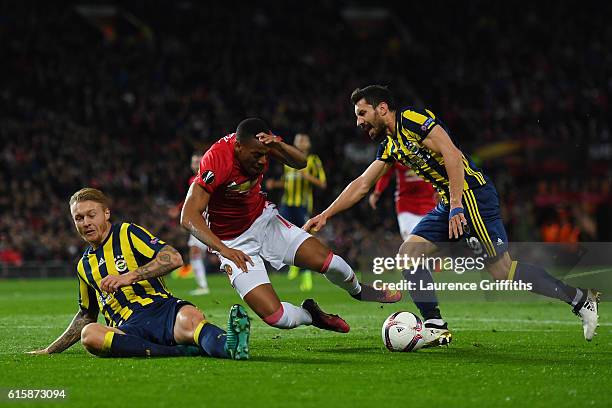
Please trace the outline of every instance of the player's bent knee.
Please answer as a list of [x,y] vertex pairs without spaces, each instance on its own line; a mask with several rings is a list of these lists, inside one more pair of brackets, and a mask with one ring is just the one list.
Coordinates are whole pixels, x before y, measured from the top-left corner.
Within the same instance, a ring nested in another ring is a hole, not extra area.
[[197,327],[204,319],[204,315],[200,310],[193,306],[183,306],[176,315],[174,333],[175,340],[179,343],[191,342],[194,332]]
[[492,277],[496,280],[504,280],[508,279],[509,274],[512,263],[512,260],[509,255],[506,253],[496,261],[492,263],[487,266],[487,270]]
[[95,355],[100,355],[103,348],[104,338],[106,331],[101,329],[101,325],[97,323],[89,323],[82,329],[81,334],[81,342],[84,348],[89,352]]
[[428,241],[423,238],[419,236],[410,234],[402,244],[399,249],[398,252],[401,256],[405,255],[409,257],[419,257],[423,255],[427,255],[435,251],[436,247],[432,242]]
[[496,280],[505,280],[507,279],[509,274],[509,270],[508,269],[503,267],[503,265],[492,265],[487,267],[487,269],[490,275]]
[[296,252],[294,260],[294,264],[299,267],[319,271],[323,270],[327,262],[333,254],[329,248],[314,237],[309,237],[302,243]]

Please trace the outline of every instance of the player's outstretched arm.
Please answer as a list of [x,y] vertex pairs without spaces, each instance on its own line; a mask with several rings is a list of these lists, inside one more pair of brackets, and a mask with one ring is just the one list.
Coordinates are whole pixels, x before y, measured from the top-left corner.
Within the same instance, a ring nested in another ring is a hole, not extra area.
[[176,249],[169,245],[165,245],[156,255],[154,259],[148,263],[136,269],[120,275],[109,275],[103,278],[100,282],[100,289],[109,293],[113,293],[122,287],[127,286],[140,281],[152,278],[163,276],[175,269],[183,265],[183,261],[181,255]]
[[463,234],[463,225],[468,224],[463,212],[462,196],[465,179],[464,169],[462,160],[463,156],[462,152],[456,147],[445,130],[441,126],[436,125],[422,143],[431,150],[442,154],[444,161],[444,165],[448,175],[449,181],[450,203],[451,217],[449,220],[449,238],[457,238]]
[[47,347],[43,349],[29,351],[28,354],[45,354],[60,353],[67,349],[80,340],[82,330],[86,325],[97,321],[97,313],[94,317],[84,310],[80,310],[75,316],[70,324],[63,334]]
[[241,251],[229,248],[212,232],[206,223],[202,214],[206,209],[210,200],[210,194],[197,183],[193,183],[188,191],[182,211],[180,221],[182,226],[192,235],[212,249],[218,252],[224,257],[231,260],[241,269],[246,272],[247,270],[247,262],[254,265],[250,257]]
[[293,168],[302,169],[306,167],[307,163],[306,155],[294,146],[284,143],[280,137],[270,134],[264,133],[260,133],[256,135],[260,142],[270,148],[269,154],[277,160]]
[[377,159],[366,169],[362,175],[358,177],[350,183],[329,207],[320,214],[308,220],[303,227],[306,231],[310,231],[317,232],[325,225],[327,220],[336,214],[345,210],[351,207],[365,197],[372,187],[385,172],[390,168],[390,164]]

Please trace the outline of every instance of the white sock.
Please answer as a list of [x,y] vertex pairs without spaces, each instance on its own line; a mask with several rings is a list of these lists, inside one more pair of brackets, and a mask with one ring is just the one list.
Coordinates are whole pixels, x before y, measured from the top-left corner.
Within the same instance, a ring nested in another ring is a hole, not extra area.
[[287,302],[281,302],[281,308],[273,314],[263,319],[268,324],[271,326],[283,329],[289,329],[304,325],[308,325],[312,324],[312,318],[309,312],[302,308]]
[[581,301],[583,296],[583,292],[580,288],[576,288],[576,294],[571,304],[574,307],[576,307],[580,301]]
[[206,276],[206,271],[202,257],[197,259],[192,259],[191,264],[195,275],[196,281],[199,287],[204,288],[208,287]]
[[426,319],[424,323],[436,325],[441,326],[443,326],[445,323],[443,319],[428,319],[427,321]]
[[358,294],[361,290],[361,286],[355,274],[350,266],[339,256],[334,254],[330,263],[327,269],[324,273],[325,277],[331,282],[337,286],[347,291],[349,294],[354,295]]

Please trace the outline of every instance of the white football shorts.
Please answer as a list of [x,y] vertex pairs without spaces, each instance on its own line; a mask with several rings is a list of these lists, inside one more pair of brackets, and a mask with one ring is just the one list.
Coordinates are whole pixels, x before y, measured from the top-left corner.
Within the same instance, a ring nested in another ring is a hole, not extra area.
[[253,289],[258,286],[270,282],[264,263],[264,259],[270,263],[273,268],[279,269],[286,265],[293,265],[296,252],[303,242],[312,235],[281,217],[274,204],[268,202],[262,213],[244,233],[237,237],[229,240],[221,241],[230,248],[240,250],[249,256],[253,262],[254,266],[247,263],[247,273],[243,272],[234,262],[219,255],[221,262],[221,270],[227,274],[232,285],[242,298]]
[[412,231],[421,220],[425,216],[418,215],[408,212],[400,212],[397,216],[401,237],[405,241]]

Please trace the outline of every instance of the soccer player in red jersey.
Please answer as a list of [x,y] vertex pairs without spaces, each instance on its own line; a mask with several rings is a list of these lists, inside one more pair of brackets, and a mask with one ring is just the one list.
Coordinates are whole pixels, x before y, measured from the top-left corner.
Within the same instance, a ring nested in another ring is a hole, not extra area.
[[[272,134],[263,120],[256,118],[242,120],[235,132],[220,139],[204,155],[200,163],[199,172],[187,195],[181,215],[181,225],[197,238],[219,254],[223,268],[237,292],[266,323],[277,328],[289,329],[302,325],[312,325],[323,329],[348,333],[349,327],[341,317],[324,313],[312,299],[306,299],[300,307],[287,302],[281,302],[270,282],[263,260],[267,260],[274,268],[279,269],[285,265],[292,265],[321,272],[326,278],[358,300],[391,303],[401,300],[401,293],[397,291],[378,291],[368,285],[361,285],[350,266],[317,239],[280,216],[275,205],[268,201],[261,191],[262,178],[269,165],[269,157],[295,168],[305,168],[307,158],[296,148],[283,142],[281,138]],[[201,215],[206,212],[207,220]]]
[[405,241],[414,228],[425,215],[435,207],[436,203],[434,196],[434,190],[432,186],[421,178],[409,167],[396,161],[389,170],[377,181],[373,192],[369,197],[369,204],[373,209],[377,209],[377,203],[383,191],[388,187],[393,173],[396,177],[395,204],[396,208],[398,223],[402,239]]

